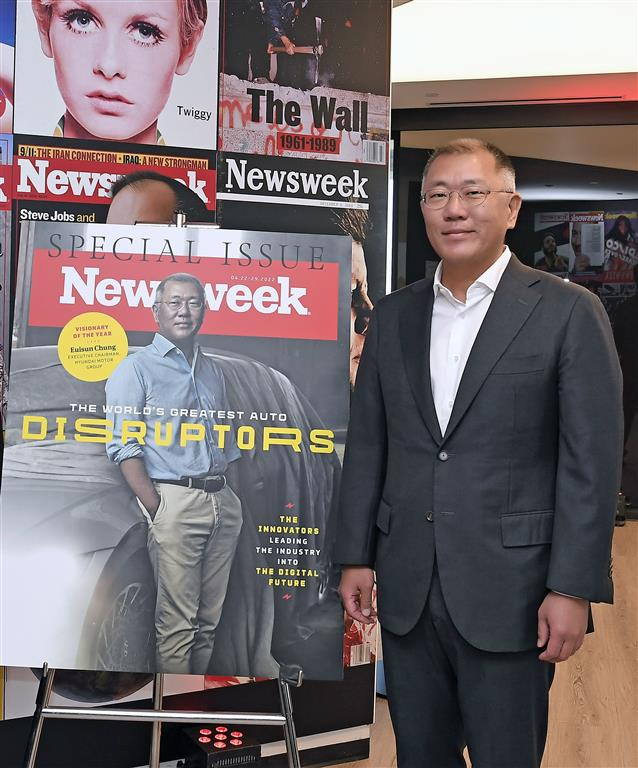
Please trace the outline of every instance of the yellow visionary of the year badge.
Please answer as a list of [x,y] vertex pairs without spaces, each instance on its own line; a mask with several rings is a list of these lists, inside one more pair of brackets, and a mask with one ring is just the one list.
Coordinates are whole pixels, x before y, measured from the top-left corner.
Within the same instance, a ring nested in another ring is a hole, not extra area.
[[107,379],[128,353],[128,340],[123,327],[117,320],[103,313],[89,312],[75,316],[63,327],[58,340],[58,354],[61,363],[68,373],[79,380],[93,382]]

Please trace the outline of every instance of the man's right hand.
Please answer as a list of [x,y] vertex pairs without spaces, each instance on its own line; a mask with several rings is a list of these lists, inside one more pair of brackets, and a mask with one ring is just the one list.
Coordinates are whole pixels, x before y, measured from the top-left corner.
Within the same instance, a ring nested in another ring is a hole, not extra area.
[[339,590],[345,611],[354,619],[364,624],[373,624],[376,620],[376,613],[372,606],[372,593],[374,582],[374,573],[371,568],[364,566],[350,566],[343,568]]
[[153,520],[161,502],[161,497],[155,487],[146,470],[142,459],[138,457],[132,457],[120,463],[120,469],[127,483],[134,494],[147,511],[152,521]]
[[154,498],[150,497],[145,500],[141,498],[139,499],[153,521],[158,509],[161,502],[161,498],[159,494],[155,491]]

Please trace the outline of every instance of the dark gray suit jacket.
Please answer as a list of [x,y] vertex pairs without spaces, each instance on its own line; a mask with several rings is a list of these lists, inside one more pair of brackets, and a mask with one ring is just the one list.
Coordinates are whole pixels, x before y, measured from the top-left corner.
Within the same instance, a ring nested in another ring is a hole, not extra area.
[[376,568],[380,619],[386,630],[403,635],[414,626],[426,602],[435,555],[446,605],[459,632],[471,645],[487,651],[515,651],[536,647],[537,611],[549,589],[599,602],[613,601],[610,553],[621,462],[621,375],[608,320],[600,301],[585,289],[556,277],[527,267],[513,256],[501,279],[468,359],[445,435],[441,436],[431,392],[429,346],[433,296],[432,279],[420,281],[379,301],[369,329],[354,391],[344,465],[335,562]]

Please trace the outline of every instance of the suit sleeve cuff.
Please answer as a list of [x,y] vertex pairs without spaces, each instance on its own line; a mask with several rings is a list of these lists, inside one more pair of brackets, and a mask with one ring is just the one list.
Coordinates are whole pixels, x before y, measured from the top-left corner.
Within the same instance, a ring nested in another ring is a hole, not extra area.
[[587,602],[589,602],[588,598],[583,598],[578,596],[572,595],[554,590],[551,590],[551,593],[563,596],[566,596],[575,599],[583,600]]

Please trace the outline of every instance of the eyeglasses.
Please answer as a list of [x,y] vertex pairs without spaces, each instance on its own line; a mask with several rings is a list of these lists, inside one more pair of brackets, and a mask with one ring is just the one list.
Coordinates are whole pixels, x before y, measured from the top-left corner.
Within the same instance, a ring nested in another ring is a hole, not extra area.
[[203,299],[190,299],[188,300],[172,299],[168,301],[156,301],[155,304],[164,303],[172,310],[178,310],[187,305],[190,310],[201,310],[204,304]]
[[452,194],[456,193],[463,204],[473,207],[479,206],[484,203],[490,193],[501,193],[514,194],[513,190],[491,190],[473,186],[468,186],[457,190],[448,190],[440,188],[431,189],[420,195],[420,199],[426,207],[433,209],[440,209],[446,206],[451,198]]

